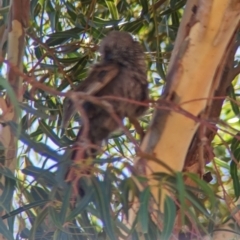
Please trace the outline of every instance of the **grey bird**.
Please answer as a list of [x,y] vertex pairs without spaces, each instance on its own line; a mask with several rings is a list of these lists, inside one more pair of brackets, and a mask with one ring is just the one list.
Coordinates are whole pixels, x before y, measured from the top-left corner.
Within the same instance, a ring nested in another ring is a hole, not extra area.
[[[119,97],[138,102],[147,102],[149,96],[147,76],[147,69],[145,61],[144,52],[139,42],[135,41],[128,32],[112,31],[100,43],[99,51],[101,55],[100,62],[94,65],[86,78],[74,91],[80,91],[96,97],[101,97],[108,96]],[[88,126],[87,137],[92,145],[101,146],[102,141],[107,139],[111,133],[118,129],[119,125],[107,110],[102,106],[100,106],[88,101],[83,101],[82,106],[88,121]],[[126,117],[131,119],[135,119],[141,116],[146,111],[147,107],[139,104],[111,99],[106,100],[112,107],[117,117],[122,120]],[[69,120],[76,111],[76,103],[74,104],[70,99],[66,98],[64,102],[64,109],[63,126],[67,124]],[[84,125],[84,121],[76,138],[76,144],[81,141]],[[78,154],[79,148],[76,147],[73,151],[71,159],[76,160],[80,155]]]

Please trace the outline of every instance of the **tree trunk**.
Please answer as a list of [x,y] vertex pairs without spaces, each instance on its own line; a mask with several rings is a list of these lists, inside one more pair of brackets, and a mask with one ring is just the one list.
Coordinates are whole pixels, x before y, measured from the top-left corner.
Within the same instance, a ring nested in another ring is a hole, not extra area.
[[[19,111],[18,102],[22,101],[23,90],[22,85],[22,78],[17,74],[16,69],[22,71],[23,69],[22,61],[25,43],[25,29],[28,24],[29,20],[30,0],[13,0],[10,6],[8,26],[7,33],[7,43],[8,46],[7,51],[8,61],[7,82],[4,83],[2,78],[0,81],[2,81],[1,85],[2,85],[7,89],[7,93],[6,97],[1,97],[0,102],[0,107],[2,111],[2,115],[3,123],[0,128],[0,133],[1,143],[4,147],[3,165],[9,169],[14,173],[16,168],[17,140],[15,136],[11,131],[10,126],[6,123],[11,122],[19,123]],[[2,34],[1,47],[3,47],[5,40],[4,36],[6,36],[6,34]],[[4,239],[5,236],[8,239],[14,239],[5,232],[4,237],[0,238],[0,239]],[[2,177],[1,179],[3,186],[7,180]],[[3,49],[1,49],[1,57],[3,62]],[[3,215],[5,211],[1,211],[1,215]],[[9,211],[11,209],[8,208],[5,210]],[[13,192],[13,188],[9,190]],[[10,208],[11,204],[8,205]],[[1,192],[2,194],[3,188]]]
[[[204,128],[201,143],[204,146],[206,127],[209,126],[206,117],[206,108],[210,106],[223,74],[229,52],[229,47],[239,23],[240,11],[240,2],[235,0],[188,0],[170,62],[167,77],[167,81],[163,96],[157,105],[152,122],[144,139],[141,147],[143,154],[147,153],[147,157],[143,156],[139,158],[135,161],[135,165],[138,169],[145,162],[145,173],[149,180],[149,185],[151,188],[151,192],[156,203],[154,209],[159,209],[164,213],[164,201],[169,193],[167,189],[163,188],[164,184],[159,183],[153,176],[154,173],[162,173],[173,174],[176,172],[182,171],[189,148],[196,131],[201,124]],[[130,216],[128,224],[132,224],[135,218],[135,211],[129,211]],[[132,209],[137,209],[139,203],[135,202]],[[153,216],[153,220],[158,218]]]
[[[184,13],[189,16],[189,20],[185,22],[179,33],[184,35],[178,38],[181,43],[174,45],[179,48],[174,51],[172,62],[168,72],[166,87],[162,98],[159,103],[151,125],[143,142],[142,147],[143,151],[151,154],[173,170],[173,172],[182,171],[189,146],[196,131],[200,123],[204,124],[204,120],[201,115],[205,109],[211,102],[220,80],[223,73],[226,58],[223,57],[227,51],[228,46],[238,26],[240,10],[240,3],[237,1],[222,0],[224,1],[213,0],[209,1],[197,1],[193,6],[191,1],[188,1],[188,5],[191,2],[191,7],[186,9],[192,13]],[[148,159],[146,171],[148,176],[153,173],[162,172],[171,173],[171,171],[164,166]],[[159,204],[161,210],[163,210],[163,203],[164,197],[159,201],[159,188],[154,186],[156,182],[152,179],[149,179],[149,183],[152,187],[152,193],[155,199]]]

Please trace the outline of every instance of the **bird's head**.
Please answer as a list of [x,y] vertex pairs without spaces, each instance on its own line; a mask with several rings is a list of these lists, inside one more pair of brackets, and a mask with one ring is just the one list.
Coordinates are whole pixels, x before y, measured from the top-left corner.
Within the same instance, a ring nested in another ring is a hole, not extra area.
[[100,44],[99,51],[101,54],[101,60],[104,62],[114,62],[126,66],[130,64],[136,64],[137,61],[144,61],[144,53],[142,48],[139,43],[140,42],[135,41],[131,35],[129,33],[125,32],[116,31],[112,31],[104,38]]

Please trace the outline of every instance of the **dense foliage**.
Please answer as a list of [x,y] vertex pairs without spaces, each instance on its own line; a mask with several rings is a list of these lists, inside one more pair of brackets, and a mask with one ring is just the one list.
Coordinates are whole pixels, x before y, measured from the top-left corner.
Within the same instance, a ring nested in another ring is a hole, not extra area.
[[[24,101],[14,107],[22,109],[20,127],[12,122],[12,129],[19,135],[18,156],[18,165],[16,178],[7,170],[3,173],[16,181],[16,190],[14,194],[14,202],[10,214],[2,217],[9,220],[9,229],[0,228],[8,237],[8,231],[17,233],[18,239],[116,239],[124,232],[129,233],[137,240],[143,235],[146,239],[159,239],[159,235],[167,237],[171,234],[177,209],[173,201],[169,199],[165,202],[166,210],[162,233],[152,220],[148,212],[148,203],[150,199],[150,192],[148,188],[140,193],[135,181],[129,176],[132,171],[132,161],[136,155],[134,143],[128,139],[123,131],[115,132],[104,146],[105,153],[93,160],[96,165],[95,174],[91,177],[82,177],[80,181],[85,193],[84,197],[78,201],[74,209],[71,203],[71,189],[64,180],[64,172],[69,160],[70,146],[74,141],[82,119],[77,114],[71,121],[66,130],[61,128],[63,101],[63,94],[85,79],[91,65],[98,60],[97,46],[100,40],[111,30],[129,31],[141,42],[144,49],[148,66],[148,77],[152,102],[160,97],[165,80],[166,72],[186,0],[161,0],[157,1],[139,0],[108,1],[32,0],[31,5],[31,21],[26,37],[26,46],[23,60],[25,73],[47,87],[41,89],[25,82]],[[236,102],[226,100],[222,110],[221,119],[229,125],[222,124],[213,144],[215,156],[215,161],[206,166],[206,171],[211,172],[213,179],[210,183],[206,183],[193,174],[187,174],[200,187],[196,189],[184,185],[183,175],[179,173],[174,177],[159,175],[157,176],[161,184],[166,184],[179,199],[176,204],[180,209],[182,223],[196,236],[212,231],[215,224],[219,224],[229,215],[228,204],[225,200],[228,193],[234,199],[239,197],[239,182],[237,164],[233,161],[229,149],[239,161],[239,142],[234,136],[239,128],[239,108]],[[141,204],[136,222],[130,230],[122,221],[123,213],[127,216],[132,192],[139,197]],[[1,199],[3,208],[9,209],[9,200],[13,191],[6,180],[5,192],[7,197]],[[153,107],[139,121],[145,131],[152,117]],[[239,84],[236,78],[229,92],[231,99],[238,97]],[[139,144],[141,139],[127,119],[124,123]],[[13,220],[19,225],[13,229]],[[144,178],[139,177],[140,181],[144,182]],[[190,207],[185,204],[186,198]]]

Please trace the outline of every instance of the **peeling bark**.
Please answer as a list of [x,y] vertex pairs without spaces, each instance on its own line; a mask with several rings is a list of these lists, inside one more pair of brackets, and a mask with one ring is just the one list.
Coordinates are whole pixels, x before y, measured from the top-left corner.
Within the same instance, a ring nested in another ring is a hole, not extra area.
[[[152,157],[146,158],[145,156],[141,157],[135,161],[135,167],[142,166],[142,162],[146,162],[145,173],[149,180],[152,194],[156,204],[152,209],[159,209],[164,213],[164,201],[169,192],[161,187],[159,182],[155,180],[152,174],[161,172],[170,174],[183,170],[185,161],[191,142],[200,123],[206,121],[202,117],[207,107],[211,106],[212,100],[222,78],[226,61],[225,55],[232,40],[239,23],[240,15],[240,5],[239,1],[231,0],[211,0],[207,1],[201,0],[189,0],[185,9],[183,19],[181,23],[171,59],[167,76],[167,82],[162,99],[160,100],[149,129],[143,141],[141,148],[143,152]],[[135,216],[131,211],[129,219],[130,223],[134,222]],[[153,213],[152,218],[157,223],[157,216]],[[151,160],[158,158],[159,162]]]
[[[224,55],[238,25],[240,14],[240,2],[225,0],[223,1],[213,0],[211,1],[198,1],[193,12],[191,8],[192,13],[186,26],[190,27],[184,32],[188,33],[182,40],[181,44],[177,44],[178,47],[167,76],[167,85],[162,99],[169,104],[175,105],[177,109],[181,108],[185,113],[182,114],[178,112],[169,110],[161,109],[156,110],[152,123],[143,142],[142,147],[143,151],[150,153],[167,165],[174,171],[182,171],[189,146],[201,120],[199,117],[212,100],[214,93],[218,87],[221,76],[223,71],[222,62]],[[169,169],[153,161],[149,160],[146,169],[148,176],[156,172],[163,172],[170,173]],[[150,178],[149,183],[152,187],[152,193],[159,206],[163,212],[164,194],[161,195],[163,198],[159,200],[160,189],[156,186],[157,182]],[[191,114],[191,118],[187,116],[186,112]],[[158,133],[155,132],[158,128]]]
[[[10,7],[8,27],[7,41],[8,47],[7,52],[8,60],[22,72],[23,67],[22,62],[23,53],[25,45],[25,28],[28,26],[29,18],[30,0],[13,0]],[[4,166],[11,169],[14,173],[16,166],[17,140],[11,132],[10,127],[3,123],[0,128],[0,140],[3,145],[5,149],[4,156],[5,160],[4,162]],[[16,108],[10,100],[9,96],[4,97],[6,98],[1,97],[0,102],[0,107],[2,111],[2,118],[3,122],[12,121],[18,123],[19,120],[16,112]],[[14,92],[17,99],[20,103],[22,100],[23,91],[22,88],[22,79],[13,69],[8,66],[7,79]],[[5,40],[6,34],[2,34],[1,47],[3,47]],[[3,177],[1,180],[4,186]],[[0,214],[4,214],[3,212]]]
[[[214,98],[211,104],[207,108],[205,114],[205,118],[209,119],[213,124],[214,127],[218,122],[222,107],[224,101],[227,94],[227,90],[231,83],[234,79],[238,73],[233,70],[235,70],[234,65],[234,58],[238,45],[236,42],[236,33],[229,45],[223,60],[221,61],[226,64],[224,64],[224,69],[221,78],[220,83],[217,89],[214,94]],[[184,171],[197,173],[201,172],[200,166],[199,166],[201,159],[199,159],[199,146],[201,142],[199,130],[195,135],[187,154],[185,162]],[[214,137],[216,132],[212,131],[212,129],[206,129],[205,134],[209,144],[211,143]],[[209,158],[209,154],[206,148],[203,151],[204,160],[204,164],[209,162],[213,158]],[[189,182],[186,183],[189,184]]]

